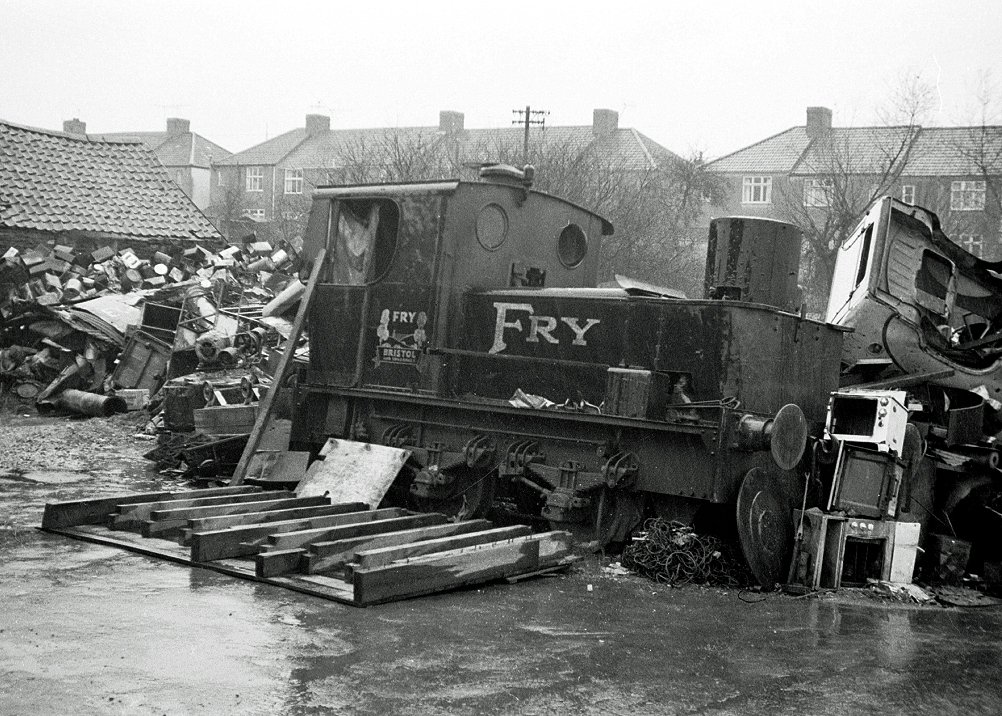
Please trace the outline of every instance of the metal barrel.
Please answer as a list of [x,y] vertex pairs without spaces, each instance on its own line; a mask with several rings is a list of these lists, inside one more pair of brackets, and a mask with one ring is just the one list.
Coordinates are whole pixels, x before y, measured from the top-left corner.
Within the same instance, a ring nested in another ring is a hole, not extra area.
[[118,397],[100,395],[73,389],[66,389],[54,401],[57,407],[62,408],[86,415],[101,417],[107,417],[117,413],[127,412],[127,405],[124,399]]
[[799,271],[802,233],[798,227],[787,222],[755,217],[723,217],[712,220],[710,224],[704,287],[705,298],[730,299],[770,305],[788,311],[796,311],[800,308],[801,294],[797,284]]

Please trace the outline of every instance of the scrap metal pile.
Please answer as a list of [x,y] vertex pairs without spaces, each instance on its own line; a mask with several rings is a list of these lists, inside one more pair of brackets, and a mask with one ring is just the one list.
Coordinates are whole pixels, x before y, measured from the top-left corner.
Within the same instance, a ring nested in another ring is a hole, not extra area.
[[187,432],[194,429],[193,411],[210,402],[227,404],[226,394],[249,403],[269,384],[268,359],[271,350],[283,343],[289,324],[281,314],[294,306],[303,287],[294,273],[298,267],[295,248],[250,241],[213,251],[199,244],[183,247],[102,248],[89,252],[62,245],[41,245],[23,252],[9,247],[0,262],[0,393],[45,412],[55,409],[100,416],[149,406],[157,428]]

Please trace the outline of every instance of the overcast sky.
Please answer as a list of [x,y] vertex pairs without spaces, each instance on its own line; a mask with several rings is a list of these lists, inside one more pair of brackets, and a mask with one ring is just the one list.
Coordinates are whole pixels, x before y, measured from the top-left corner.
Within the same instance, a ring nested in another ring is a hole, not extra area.
[[836,124],[873,124],[884,95],[906,73],[919,74],[938,87],[937,125],[970,122],[980,74],[991,72],[1002,94],[1002,2],[863,1],[589,2],[451,2],[429,1],[390,2],[108,1],[0,0],[0,120],[59,130],[64,119],[80,117],[90,132],[161,130],[166,117],[190,118],[193,130],[235,152],[303,124],[307,112],[330,114],[333,128],[437,125],[439,109],[464,111],[468,128],[509,126],[513,107],[548,109],[548,125],[590,124],[594,107],[619,110],[620,126],[636,128],[679,154],[701,149],[711,157],[726,153],[803,122],[809,104],[832,107]]

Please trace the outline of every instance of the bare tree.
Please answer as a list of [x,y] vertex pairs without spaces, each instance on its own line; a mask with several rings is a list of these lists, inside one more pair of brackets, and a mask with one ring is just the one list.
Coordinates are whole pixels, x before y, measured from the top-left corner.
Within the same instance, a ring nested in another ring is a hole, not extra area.
[[290,194],[282,193],[276,197],[274,205],[274,215],[269,232],[269,237],[273,242],[280,243],[298,248],[301,244],[308,220],[311,203],[309,193],[299,194]]
[[821,310],[828,296],[837,248],[855,227],[866,208],[879,197],[892,191],[906,169],[921,122],[932,106],[933,94],[931,87],[915,76],[902,77],[889,94],[889,102],[878,114],[882,126],[859,128],[832,128],[814,140],[805,157],[780,192],[781,208],[787,219],[801,228],[805,239],[801,281],[807,288],[805,297],[811,310]]
[[244,194],[238,187],[227,184],[223,190],[218,192],[213,192],[215,199],[207,209],[207,214],[212,220],[218,230],[228,239],[234,238],[233,234],[242,230],[239,225],[246,216],[248,209]]
[[[701,290],[705,230],[699,227],[705,201],[721,191],[720,179],[705,170],[701,155],[684,158],[672,157],[659,164],[640,168],[598,142],[583,145],[575,139],[552,138],[545,130],[535,130],[530,146],[529,161],[536,169],[536,188],[568,199],[607,217],[615,227],[614,235],[604,240],[600,276],[604,281],[620,274],[683,290],[689,295],[697,295]],[[485,160],[518,165],[523,161],[522,138],[500,133],[493,141],[474,148],[469,154]]]
[[982,73],[975,96],[976,110],[968,126],[948,131],[949,146],[955,157],[961,160],[963,178],[984,184],[962,189],[955,203],[951,186],[944,184],[937,199],[930,206],[942,219],[946,233],[959,242],[962,235],[989,237],[995,239],[990,246],[982,242],[980,254],[985,258],[997,260],[1002,259],[1002,249],[997,241],[1002,225],[1002,126],[998,126],[1001,117],[998,95],[990,74]]

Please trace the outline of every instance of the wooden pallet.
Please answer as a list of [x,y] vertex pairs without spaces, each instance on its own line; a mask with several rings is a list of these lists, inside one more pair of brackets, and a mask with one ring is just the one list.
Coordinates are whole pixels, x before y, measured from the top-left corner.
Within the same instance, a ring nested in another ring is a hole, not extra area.
[[497,527],[487,520],[453,521],[438,513],[417,513],[399,508],[371,509],[361,503],[331,504],[327,497],[296,497],[284,490],[267,491],[257,486],[235,486],[182,492],[153,492],[46,504],[41,530],[125,549],[358,606],[366,606],[500,580],[563,569],[576,559],[571,552],[572,540],[569,532],[534,533],[525,526]]

